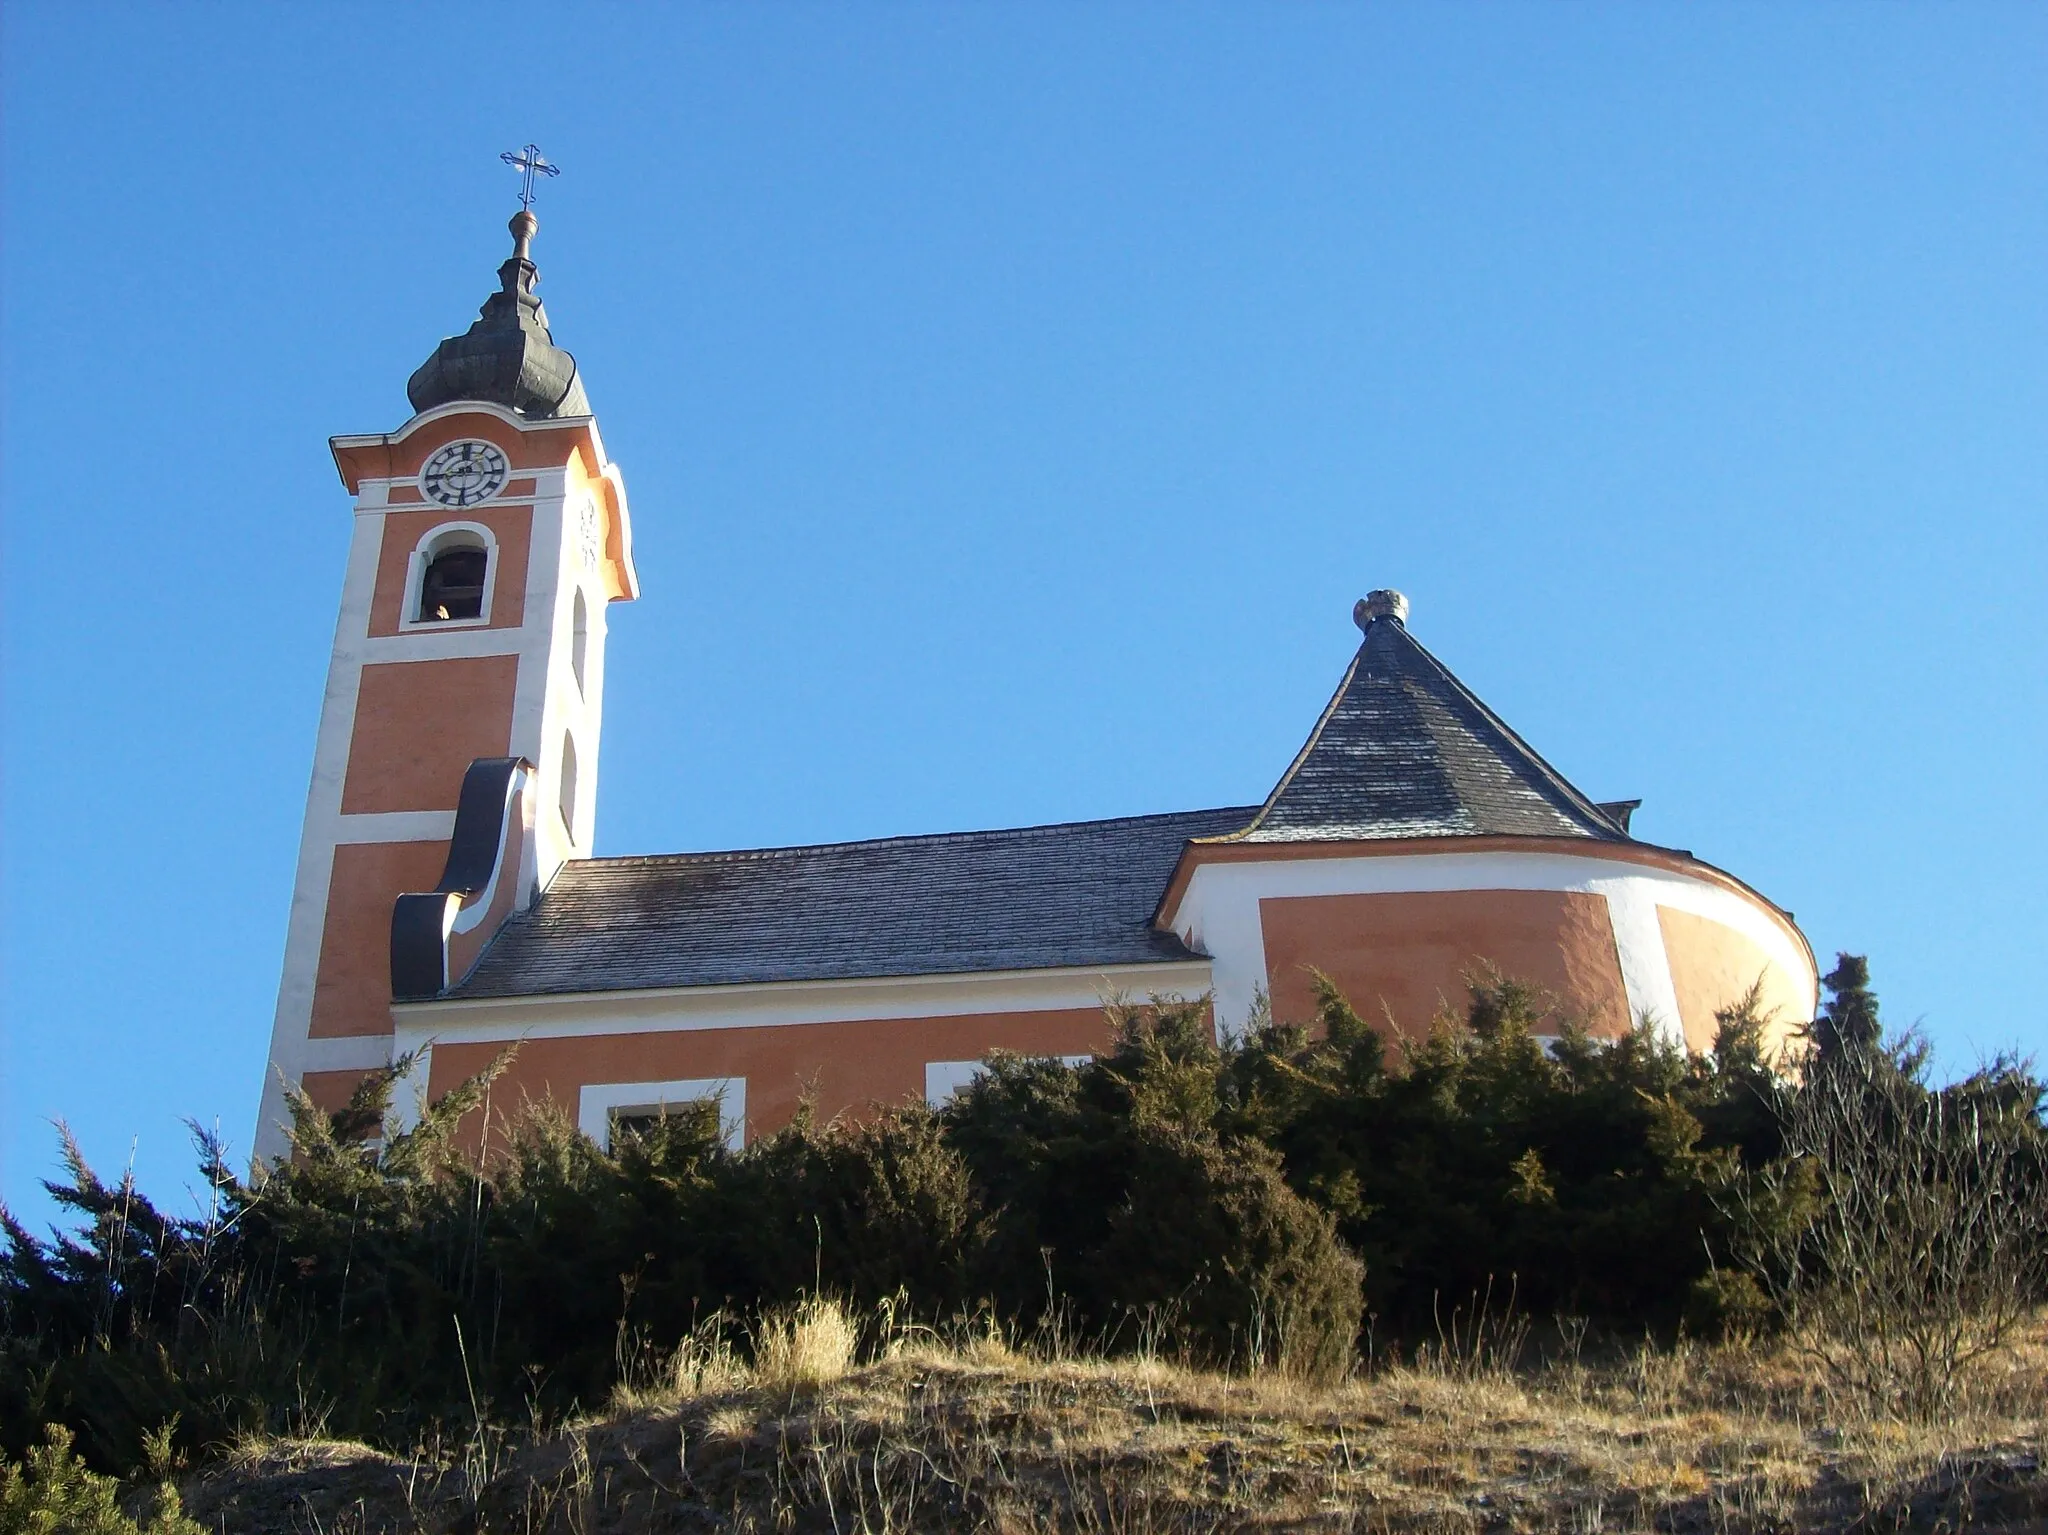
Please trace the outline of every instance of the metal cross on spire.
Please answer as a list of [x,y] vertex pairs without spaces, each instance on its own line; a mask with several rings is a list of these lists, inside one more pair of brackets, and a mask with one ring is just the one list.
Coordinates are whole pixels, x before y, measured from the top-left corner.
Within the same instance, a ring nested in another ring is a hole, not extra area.
[[536,144],[528,143],[520,152],[503,152],[499,159],[523,173],[523,180],[520,198],[523,209],[530,210],[534,200],[534,178],[536,174],[552,177],[559,175],[559,168],[544,159]]

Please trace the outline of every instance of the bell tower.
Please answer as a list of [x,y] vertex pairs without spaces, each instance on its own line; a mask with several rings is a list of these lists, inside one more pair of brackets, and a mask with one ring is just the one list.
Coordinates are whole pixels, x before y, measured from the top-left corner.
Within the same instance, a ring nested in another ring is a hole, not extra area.
[[444,339],[406,385],[413,415],[393,433],[332,438],[333,459],[353,500],[354,525],[315,753],[255,1150],[260,1157],[285,1151],[286,1087],[301,1086],[323,1108],[342,1104],[364,1073],[392,1059],[393,999],[430,997],[461,980],[501,924],[530,905],[567,859],[589,856],[593,843],[608,604],[637,596],[624,480],[605,452],[574,357],[553,343],[530,250],[539,222],[526,206],[509,223],[514,244],[494,292],[465,334]]

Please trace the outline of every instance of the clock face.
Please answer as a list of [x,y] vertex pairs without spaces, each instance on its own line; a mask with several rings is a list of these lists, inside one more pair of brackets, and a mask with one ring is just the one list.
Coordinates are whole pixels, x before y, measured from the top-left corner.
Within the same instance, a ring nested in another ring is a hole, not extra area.
[[496,445],[480,440],[462,440],[444,446],[428,459],[420,474],[420,486],[426,497],[449,507],[469,507],[490,499],[504,487],[509,467],[506,455]]

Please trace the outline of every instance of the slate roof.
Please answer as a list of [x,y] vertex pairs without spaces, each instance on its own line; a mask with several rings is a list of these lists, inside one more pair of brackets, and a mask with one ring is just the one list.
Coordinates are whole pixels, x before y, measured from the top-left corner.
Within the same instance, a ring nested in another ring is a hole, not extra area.
[[1509,835],[1627,841],[1627,801],[1600,807],[1567,782],[1406,631],[1399,594],[1376,593],[1359,607],[1365,637],[1315,730],[1263,806],[814,846],[568,862],[530,912],[507,923],[451,997],[465,998],[1161,963],[1193,957],[1174,935],[1152,930],[1155,908],[1187,845]]
[[1188,841],[1241,829],[1253,811],[1242,807],[1025,828],[790,848],[570,861],[530,912],[506,924],[452,998],[484,998],[596,991],[1170,962],[1192,957],[1174,936],[1152,930],[1153,910]]
[[1363,642],[1315,730],[1250,825],[1217,840],[1258,843],[1497,834],[1629,840],[1620,822],[1574,788],[1409,634],[1400,616],[1385,613],[1366,622]]

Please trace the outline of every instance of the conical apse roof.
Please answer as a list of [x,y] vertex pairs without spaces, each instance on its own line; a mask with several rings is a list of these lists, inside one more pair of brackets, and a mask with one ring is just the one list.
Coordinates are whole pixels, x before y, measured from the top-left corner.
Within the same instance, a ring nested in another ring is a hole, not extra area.
[[1395,592],[1374,592],[1354,610],[1365,636],[1347,672],[1307,742],[1249,826],[1217,841],[1258,843],[1432,837],[1506,835],[1629,840],[1623,822],[1574,788],[1407,632],[1405,599]]

